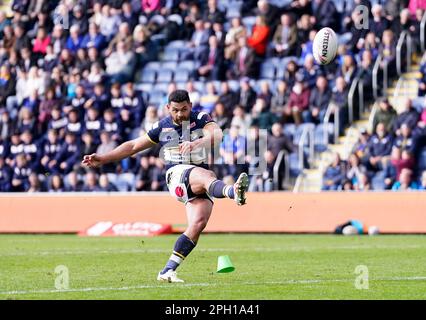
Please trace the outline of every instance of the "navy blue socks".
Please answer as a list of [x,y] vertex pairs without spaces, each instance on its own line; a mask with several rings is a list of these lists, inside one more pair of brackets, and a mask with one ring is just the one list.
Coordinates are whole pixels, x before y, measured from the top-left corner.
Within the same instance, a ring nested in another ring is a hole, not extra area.
[[233,186],[227,185],[222,181],[220,180],[214,180],[209,187],[208,193],[213,197],[216,198],[228,198],[233,199],[234,197],[234,191]]
[[165,273],[169,270],[174,270],[178,267],[194,248],[197,245],[183,233],[177,240],[174,247],[174,250],[167,263],[165,267],[161,272],[161,275]]

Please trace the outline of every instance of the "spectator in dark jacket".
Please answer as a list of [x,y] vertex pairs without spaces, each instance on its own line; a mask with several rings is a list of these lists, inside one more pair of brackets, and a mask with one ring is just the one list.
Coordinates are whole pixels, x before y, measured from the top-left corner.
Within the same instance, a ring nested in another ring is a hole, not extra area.
[[257,95],[255,91],[251,86],[247,77],[244,77],[240,82],[240,89],[238,93],[239,98],[238,100],[238,104],[244,108],[246,112],[251,112],[252,109],[256,101]]
[[408,98],[404,104],[404,108],[402,112],[398,115],[394,121],[393,128],[394,132],[395,132],[400,129],[401,125],[405,122],[410,128],[414,129],[416,126],[419,119],[419,114],[416,109],[412,106],[412,101]]
[[215,35],[209,37],[209,47],[200,54],[200,60],[201,66],[196,70],[194,75],[197,80],[199,76],[212,80],[223,80],[224,74],[224,57],[223,48],[220,48],[217,39]]
[[379,107],[375,114],[374,113],[373,122],[373,126],[372,128],[375,133],[376,130],[376,126],[377,128],[378,123],[383,123],[385,126],[387,132],[391,132],[393,129],[394,121],[397,116],[397,114],[394,108],[390,105],[389,101],[385,98],[386,99],[381,99],[379,102]]
[[117,187],[112,183],[109,180],[107,175],[105,174],[101,174],[99,178],[99,191],[107,192],[111,192],[118,191]]
[[384,15],[382,6],[379,4],[374,4],[371,10],[373,16],[371,20],[370,18],[369,25],[369,30],[370,28],[371,32],[374,32],[377,37],[381,38],[383,34],[383,33],[389,26],[389,22]]
[[315,0],[315,6],[313,6],[313,13],[315,24],[318,30],[325,27],[329,27],[338,32],[340,28],[337,9],[332,1],[328,0]]
[[16,192],[22,192],[27,190],[29,186],[29,180],[28,182],[29,177],[32,172],[30,168],[28,167],[26,159],[24,154],[18,154],[16,157],[15,163],[13,167],[13,174],[11,184],[11,191]]
[[366,165],[369,171],[377,171],[382,170],[385,168],[388,157],[391,153],[393,142],[392,136],[386,132],[385,126],[383,123],[379,123],[376,128],[376,134],[372,136],[369,142],[367,159],[363,159],[367,161]]
[[315,88],[311,91],[309,103],[309,112],[308,110],[303,113],[304,122],[311,122],[318,123],[323,121],[326,111],[331,100],[332,93],[328,85],[328,81],[324,76],[320,76],[317,80]]
[[12,170],[5,162],[4,156],[0,154],[0,192],[6,192],[10,191],[11,185],[10,185],[12,177]]
[[74,166],[79,163],[80,157],[80,146],[78,142],[77,143],[77,138],[75,134],[71,132],[68,132],[65,137],[65,141],[62,146],[53,162],[51,167],[53,172],[65,173],[66,174],[73,170]]
[[234,62],[234,66],[233,70],[229,70],[228,75],[229,78],[238,78],[247,77],[254,78],[257,76],[259,67],[256,57],[255,51],[247,45],[247,39],[244,37],[240,37],[238,40],[239,49],[238,50]]

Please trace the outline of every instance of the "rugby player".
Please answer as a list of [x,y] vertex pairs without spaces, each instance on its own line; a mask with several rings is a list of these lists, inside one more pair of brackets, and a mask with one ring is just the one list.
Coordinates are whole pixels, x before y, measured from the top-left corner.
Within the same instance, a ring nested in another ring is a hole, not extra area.
[[219,126],[211,119],[210,115],[204,112],[194,112],[187,91],[183,90],[176,90],[169,94],[167,108],[170,115],[155,123],[146,134],[133,140],[125,142],[113,150],[105,154],[93,154],[83,156],[82,165],[90,167],[98,167],[111,162],[119,161],[158,144],[162,147],[159,155],[163,154],[166,166],[166,181],[170,194],[185,205],[188,225],[185,231],[177,240],[172,253],[163,270],[158,273],[157,280],[171,282],[183,282],[177,275],[176,270],[197,244],[200,234],[206,226],[211,214],[213,206],[213,198],[226,198],[233,199],[237,205],[245,205],[249,181],[247,173],[241,173],[234,185],[226,185],[223,181],[218,180],[214,172],[208,169],[208,157],[212,149],[221,143],[223,134]]

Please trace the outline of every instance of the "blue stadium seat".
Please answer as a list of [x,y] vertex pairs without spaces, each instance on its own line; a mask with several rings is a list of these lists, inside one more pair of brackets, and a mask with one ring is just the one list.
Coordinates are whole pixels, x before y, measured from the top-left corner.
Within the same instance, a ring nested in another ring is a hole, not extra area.
[[140,83],[135,86],[135,87],[137,91],[140,91],[149,93],[153,88],[153,84],[151,83]]
[[239,91],[240,87],[240,84],[238,80],[229,80],[227,81],[229,86],[231,90],[235,92]]
[[412,105],[420,114],[423,110],[424,107],[425,109],[425,104],[426,100],[425,97],[417,97],[413,99],[412,100]]
[[154,84],[153,89],[154,90],[158,91],[167,92],[168,90],[169,83],[163,82],[159,83]]
[[174,81],[177,82],[184,82],[188,81],[190,76],[190,72],[186,69],[185,69],[177,68],[179,69],[174,69],[176,70],[174,76]]
[[176,70],[177,68],[178,63],[175,61],[166,61],[161,64],[161,69],[163,69]]
[[157,76],[157,83],[169,83],[172,81],[173,77],[173,71],[168,69],[162,69],[158,71]]
[[289,156],[290,176],[293,177],[293,178],[298,176],[301,172],[299,165],[299,158],[297,153],[291,153]]
[[141,77],[141,82],[146,83],[154,83],[156,79],[156,71],[152,69],[143,69]]
[[164,91],[154,90],[150,93],[149,100],[149,104],[157,106],[162,102],[166,94]]
[[185,69],[191,71],[195,69],[196,67],[196,62],[192,60],[183,60],[185,61],[181,61],[178,65],[178,68],[183,69]]
[[157,70],[161,68],[161,62],[157,61],[150,61],[152,62],[148,62],[145,66],[144,69],[146,69]]
[[201,94],[204,94],[206,92],[205,87],[205,83],[200,81],[196,81],[192,84],[194,84],[194,88]]
[[163,55],[163,61],[179,61],[180,55],[180,50],[177,48],[166,48]]
[[226,17],[227,19],[231,19],[235,17],[240,17],[241,15],[241,4],[239,3],[230,3],[227,9],[226,13]]
[[276,69],[274,65],[266,62],[261,65],[260,72],[260,78],[263,79],[275,79],[275,75]]
[[294,137],[296,130],[296,125],[292,123],[288,123],[283,125],[283,133],[288,136],[292,138]]
[[386,186],[384,181],[385,179],[385,172],[383,171],[378,171],[371,180],[371,185],[373,190],[385,190]]
[[[315,127],[314,136],[314,147],[316,152],[324,152],[326,149],[327,151],[328,143],[333,143],[334,134],[334,127],[332,123],[328,123],[327,125],[325,124],[319,124]],[[328,142],[326,145],[324,142],[324,131],[326,131],[328,136]]]
[[171,41],[166,47],[167,48],[179,48],[186,47],[188,42],[183,40],[173,40],[175,41]]

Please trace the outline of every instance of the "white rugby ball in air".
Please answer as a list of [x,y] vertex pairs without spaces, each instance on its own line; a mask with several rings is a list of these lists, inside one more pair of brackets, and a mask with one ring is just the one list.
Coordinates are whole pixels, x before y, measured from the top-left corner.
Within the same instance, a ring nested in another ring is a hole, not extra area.
[[318,31],[314,39],[313,44],[313,54],[315,59],[319,64],[324,65],[328,64],[333,61],[335,57],[337,52],[338,40],[336,35],[334,31],[329,27],[325,27]]

